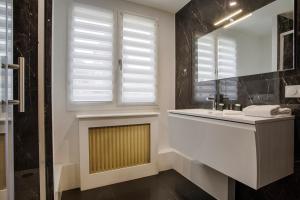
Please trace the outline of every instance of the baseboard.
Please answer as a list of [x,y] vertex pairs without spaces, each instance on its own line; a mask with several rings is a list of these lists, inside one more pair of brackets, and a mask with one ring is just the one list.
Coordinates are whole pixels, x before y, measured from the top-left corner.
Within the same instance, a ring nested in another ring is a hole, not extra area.
[[[171,169],[175,170],[183,176],[188,179],[202,189],[215,198],[219,200],[229,200],[230,195],[229,192],[229,179],[227,176],[220,173],[198,162],[194,161],[188,157],[173,149],[170,148],[162,150],[158,153],[157,162],[157,167],[158,171],[163,171]],[[60,195],[63,191],[72,190],[70,189],[80,188],[79,168],[79,164],[75,163],[70,163],[62,166],[59,187]]]
[[79,164],[75,163],[68,163],[66,164],[55,164],[54,169],[54,190],[55,188],[54,200],[60,200],[62,195],[62,192],[65,191],[78,188],[80,187],[79,168]]
[[61,192],[62,194],[60,184],[61,180],[61,176],[63,165],[59,164],[55,164],[54,167],[54,200],[61,200]]
[[54,199],[55,200],[61,200],[62,192],[56,191],[55,190]]
[[[73,189],[80,188],[80,179],[79,164],[77,163],[70,163],[66,164],[59,164],[55,165],[55,182],[55,188],[56,196],[57,196],[55,200],[60,200],[59,195],[60,194],[64,191],[70,190]],[[157,167],[158,171],[165,171],[171,169],[173,169],[173,162],[175,154],[172,150],[173,149],[166,149],[164,150],[159,152],[157,159]]]
[[176,154],[173,149],[167,148],[169,149],[164,149],[160,151],[159,151],[157,159],[157,167],[159,171],[164,171],[168,170],[173,169],[175,159],[176,155]]
[[75,163],[71,163],[63,165],[61,173],[60,181],[59,186],[60,184],[60,191],[64,191],[73,189],[81,187],[80,186],[80,179],[79,164]]
[[6,189],[4,190],[0,190],[0,200],[7,200],[7,190]]

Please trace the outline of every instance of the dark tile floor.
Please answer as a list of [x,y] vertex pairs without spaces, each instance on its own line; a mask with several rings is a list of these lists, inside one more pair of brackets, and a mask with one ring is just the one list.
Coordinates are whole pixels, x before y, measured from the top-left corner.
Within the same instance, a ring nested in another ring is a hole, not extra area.
[[82,192],[78,189],[63,192],[62,200],[215,200],[212,197],[172,169],[168,171],[162,172],[157,175],[140,179],[112,185],[99,188]]

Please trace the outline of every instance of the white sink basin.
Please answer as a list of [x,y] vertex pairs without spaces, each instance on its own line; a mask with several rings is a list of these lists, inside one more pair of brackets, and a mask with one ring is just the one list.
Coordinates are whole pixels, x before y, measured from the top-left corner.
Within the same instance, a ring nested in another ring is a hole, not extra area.
[[176,112],[184,111],[182,112],[187,113],[198,115],[205,115],[210,116],[208,115],[215,116],[232,115],[242,115],[244,114],[240,111],[228,110],[221,111],[219,110],[203,109],[187,109],[183,110],[176,110]]
[[[219,110],[203,109],[186,109],[181,111],[186,112],[193,114],[202,115],[222,115],[223,113],[223,112]],[[175,111],[179,111],[181,110],[177,110]]]
[[242,111],[228,110],[221,111],[219,110],[203,109],[192,109],[188,111],[191,112],[192,112],[196,114],[200,114],[215,115],[243,115],[243,112]]
[[223,113],[223,115],[243,115],[243,112],[242,111],[228,110],[224,110]]
[[224,113],[222,111],[216,110],[205,110],[206,113],[213,115],[221,115]]

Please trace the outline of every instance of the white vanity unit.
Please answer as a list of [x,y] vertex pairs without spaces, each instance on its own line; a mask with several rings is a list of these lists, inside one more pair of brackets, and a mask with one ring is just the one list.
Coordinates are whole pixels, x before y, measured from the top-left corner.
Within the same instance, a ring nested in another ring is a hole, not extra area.
[[187,110],[175,110],[169,111],[169,122],[171,142],[171,146],[176,150],[196,161],[208,166],[254,189],[258,189],[293,173],[294,159],[294,117],[290,116],[271,118],[252,117],[241,115],[225,115],[220,111],[216,111],[200,109],[191,109]]

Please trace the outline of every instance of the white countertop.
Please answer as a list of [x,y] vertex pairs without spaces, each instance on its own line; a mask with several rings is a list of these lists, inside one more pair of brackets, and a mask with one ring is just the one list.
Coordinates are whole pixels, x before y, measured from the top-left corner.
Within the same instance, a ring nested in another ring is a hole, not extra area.
[[189,116],[200,117],[219,120],[235,122],[241,123],[252,124],[268,123],[270,122],[286,120],[293,120],[295,116],[278,116],[270,118],[256,117],[242,115],[223,115],[222,111],[214,111],[206,109],[181,109],[177,110],[169,110],[168,113],[171,114],[177,114]]

